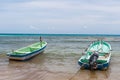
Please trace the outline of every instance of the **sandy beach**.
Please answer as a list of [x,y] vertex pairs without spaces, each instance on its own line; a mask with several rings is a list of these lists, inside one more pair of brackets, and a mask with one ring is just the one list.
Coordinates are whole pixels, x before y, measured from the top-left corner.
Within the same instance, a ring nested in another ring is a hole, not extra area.
[[[1,52],[0,57],[0,80],[119,80],[120,78],[120,68],[119,70],[120,64],[119,65],[120,61],[119,48],[120,39],[119,37],[115,38],[116,41],[112,41],[115,39],[107,38],[105,38],[105,40],[110,42],[113,48],[112,55],[111,63],[108,70],[104,71],[97,70],[93,71],[87,70],[81,70],[80,67],[77,62],[81,55],[81,53],[84,49],[89,43],[97,37],[90,38],[92,37],[65,37],[67,38],[59,37],[46,37],[45,39],[48,43],[48,45],[44,53],[38,55],[29,60],[25,61],[19,61],[9,60],[5,54],[5,53],[10,51],[9,47],[7,50],[6,46],[10,47],[8,46],[15,44],[15,40],[18,42],[21,40],[19,38],[19,40],[12,38],[13,43],[6,44],[7,40],[4,45],[7,45],[0,49],[2,50],[3,48],[7,51]],[[18,46],[16,48],[22,47],[20,45],[26,45],[27,45],[37,40],[35,39],[30,38],[27,44],[21,43],[16,43],[16,45],[21,44]],[[1,45],[3,44],[2,42]],[[23,41],[25,41],[24,39]],[[89,41],[90,39],[91,41]]]
[[[1,64],[0,65],[0,80],[34,80],[32,79],[37,80],[119,80],[120,78],[120,68],[119,70],[120,64],[120,60],[116,59],[120,57],[116,56],[112,56],[111,64],[108,70],[104,71],[97,70],[93,71],[87,70],[81,70],[77,63],[76,62],[72,60],[73,64],[68,63],[66,65],[59,62],[59,63],[53,63],[56,62],[56,61],[53,60],[58,60],[58,61],[61,59],[55,59],[53,55],[53,59],[49,58],[50,59],[42,59],[43,55],[45,58],[45,54],[41,54],[37,56],[28,61],[16,61],[10,60],[10,62],[7,58],[1,59],[0,60]],[[53,61],[55,62],[52,63],[47,63],[43,61],[45,61],[49,60],[48,61]]]

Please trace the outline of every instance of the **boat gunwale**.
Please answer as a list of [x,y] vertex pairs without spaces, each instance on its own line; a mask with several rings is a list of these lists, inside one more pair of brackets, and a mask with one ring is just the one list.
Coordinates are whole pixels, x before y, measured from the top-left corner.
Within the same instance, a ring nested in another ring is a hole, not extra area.
[[[24,53],[14,54],[11,52],[12,53],[7,53],[8,56],[21,57],[22,57],[33,54],[42,50],[47,46],[47,42],[46,41],[44,47],[39,48],[39,49],[32,52],[26,53],[27,52]],[[26,48],[26,47],[22,47],[24,48],[21,48],[15,51],[17,51],[21,49]],[[27,47],[28,47],[32,46],[30,45],[28,46]],[[33,43],[35,44],[39,43],[37,42],[38,43]],[[33,44],[32,43],[32,45],[33,45]]]
[[[90,44],[89,47],[86,52],[94,52],[90,50],[92,46],[93,47],[96,43],[97,44],[101,42],[109,48],[109,52],[108,53],[110,53],[110,52],[112,49],[111,50],[111,45],[109,43],[102,40],[97,40],[99,41],[96,41]],[[106,52],[102,52],[104,53],[108,54]]]

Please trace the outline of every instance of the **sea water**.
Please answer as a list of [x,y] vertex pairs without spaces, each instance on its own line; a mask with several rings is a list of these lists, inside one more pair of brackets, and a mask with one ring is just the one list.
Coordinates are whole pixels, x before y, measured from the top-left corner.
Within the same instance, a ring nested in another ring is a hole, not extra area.
[[[41,79],[38,74],[45,76],[44,75],[48,78],[43,77],[44,79],[45,80],[51,80],[59,80],[53,75],[56,74],[56,76],[62,80],[70,80],[68,79],[75,80],[80,80],[75,78],[81,77],[82,77],[83,80],[86,78],[86,80],[93,79],[106,79],[104,80],[114,79],[115,77],[119,77],[120,74],[115,75],[119,70],[120,64],[119,66],[120,60],[119,61],[120,55],[120,36],[118,35],[97,35],[79,34],[0,34],[0,70],[3,70],[5,73],[0,72],[1,75],[5,75],[4,76],[0,76],[0,79],[8,80],[10,78],[9,74],[10,75],[12,76],[11,80],[26,80],[28,75],[31,75],[31,78],[27,78],[32,80],[32,72],[37,79]],[[92,73],[86,70],[82,71],[81,72],[80,67],[77,62],[78,62],[78,60],[81,56],[82,53],[93,41],[98,40],[98,39],[106,41],[110,43],[112,47],[112,52],[111,50],[112,55],[111,64],[109,70],[106,72],[101,72],[97,71],[94,73]],[[8,53],[14,50],[21,48],[39,41],[40,35],[42,38],[42,40],[46,41],[48,44],[43,54],[38,55],[31,59],[27,61],[21,62],[16,61],[12,61],[7,58],[6,53]],[[20,77],[16,77],[17,75],[22,76]],[[31,73],[29,73],[29,70],[31,70]],[[87,76],[88,77],[83,77],[81,76]],[[66,78],[61,78],[61,77],[65,77]],[[116,80],[120,79],[120,78],[116,79]],[[43,70],[43,73],[39,73],[42,72]],[[19,74],[16,73],[19,72]],[[101,76],[103,77],[98,77]]]
[[84,50],[82,49],[87,48],[90,43],[96,40],[101,39],[106,41],[110,43],[112,47],[113,50],[115,51],[119,51],[120,49],[119,50],[120,44],[119,46],[120,42],[120,36],[118,35],[92,35],[88,34],[90,35],[85,34],[81,35],[83,34],[0,34],[0,53],[6,53],[12,50],[12,49],[16,49],[15,50],[20,48],[31,44],[39,41],[40,36],[42,36],[42,39],[46,41],[47,42],[48,42],[47,52],[49,50],[54,52],[54,54],[57,50],[59,52],[66,51],[68,54],[69,52],[74,53],[82,53],[77,51],[82,50]]

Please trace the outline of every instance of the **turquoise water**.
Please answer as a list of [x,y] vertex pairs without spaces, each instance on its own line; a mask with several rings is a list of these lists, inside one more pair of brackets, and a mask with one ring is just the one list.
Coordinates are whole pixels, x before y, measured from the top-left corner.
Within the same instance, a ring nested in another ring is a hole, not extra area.
[[24,34],[20,33],[22,34],[18,34],[12,33],[14,34],[10,33],[11,34],[7,33],[0,33],[0,36],[108,36],[106,37],[111,36],[115,36],[113,37],[118,36],[120,36],[120,34]]
[[77,53],[83,50],[93,41],[97,40],[98,39],[102,39],[106,41],[110,42],[110,44],[111,44],[114,51],[119,51],[120,43],[120,36],[118,35],[105,35],[101,34],[103,35],[98,34],[100,35],[92,34],[0,34],[0,53],[5,53],[9,52],[13,49],[17,49],[39,41],[39,37],[42,36],[43,40],[47,41],[48,43],[47,51],[52,51],[52,49],[55,54],[56,51],[60,52],[62,50],[68,52],[72,50],[71,54],[72,53]]

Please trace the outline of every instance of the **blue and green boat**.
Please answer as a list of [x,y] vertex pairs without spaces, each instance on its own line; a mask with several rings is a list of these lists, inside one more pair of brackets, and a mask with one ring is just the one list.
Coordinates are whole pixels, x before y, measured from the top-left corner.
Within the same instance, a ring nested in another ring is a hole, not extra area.
[[18,60],[25,60],[29,59],[34,56],[43,52],[47,45],[47,42],[43,41],[39,41],[41,42],[37,42],[28,46],[24,47],[14,51],[13,49],[10,53],[7,53],[7,55],[9,59]]
[[78,63],[81,67],[83,70],[83,68],[86,69],[98,69],[103,70],[104,68],[104,70],[108,69],[110,63],[111,55],[111,45],[109,43],[102,40],[97,40],[99,41],[92,42],[88,48],[86,49],[84,53],[78,61]]

